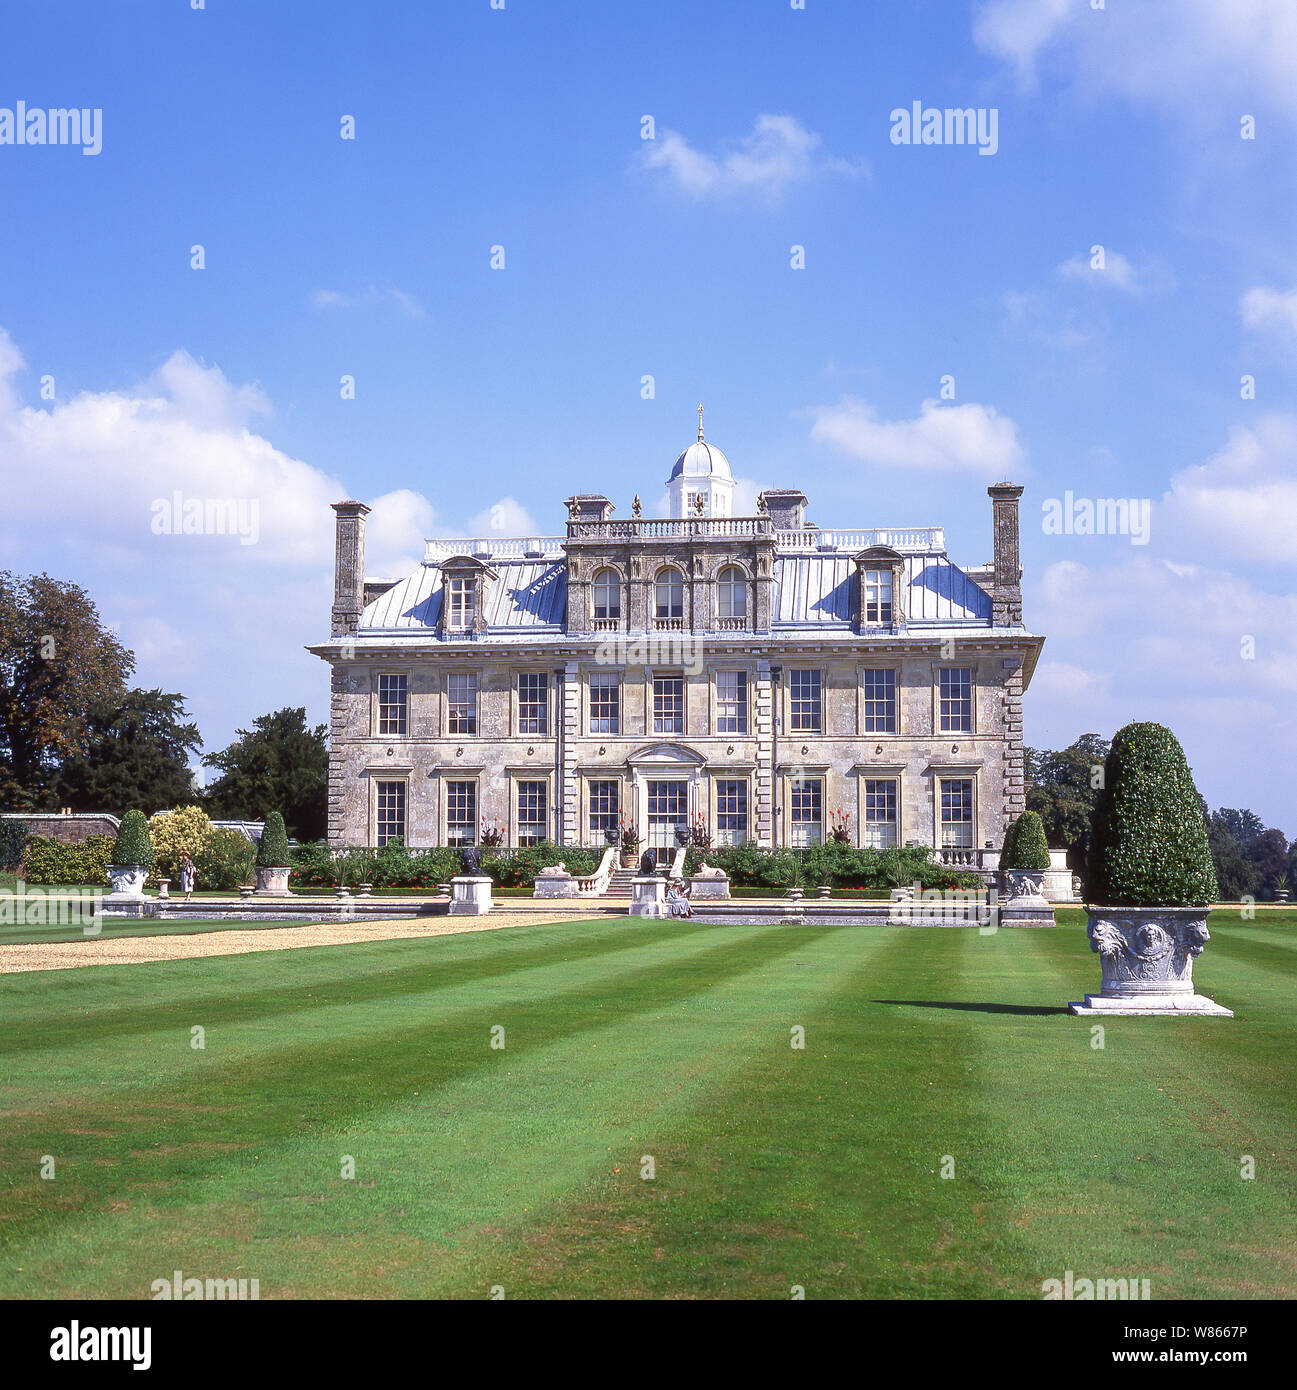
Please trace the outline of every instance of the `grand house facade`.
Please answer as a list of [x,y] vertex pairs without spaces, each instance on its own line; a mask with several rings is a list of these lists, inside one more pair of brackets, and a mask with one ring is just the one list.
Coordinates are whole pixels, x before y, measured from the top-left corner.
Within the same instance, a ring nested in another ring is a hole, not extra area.
[[807,497],[794,487],[761,492],[755,516],[732,516],[734,482],[726,456],[703,438],[701,414],[697,440],[677,458],[668,483],[669,517],[645,518],[637,496],[626,519],[614,519],[615,504],[598,493],[570,496],[564,537],[429,540],[421,567],[399,581],[365,579],[365,503],[337,502],[335,587],[331,639],[309,648],[332,666],[329,839],[332,846],[468,844],[497,826],[510,846],[546,840],[600,847],[623,816],[649,846],[674,847],[677,831],[701,823],[717,844],[812,845],[843,823],[855,844],[933,844],[950,862],[973,862],[980,848],[1000,845],[1005,826],[1024,806],[1022,700],[1044,641],[1022,624],[1017,484],[990,487],[993,560],[970,569],[948,559],[943,528],[823,529],[806,520]]

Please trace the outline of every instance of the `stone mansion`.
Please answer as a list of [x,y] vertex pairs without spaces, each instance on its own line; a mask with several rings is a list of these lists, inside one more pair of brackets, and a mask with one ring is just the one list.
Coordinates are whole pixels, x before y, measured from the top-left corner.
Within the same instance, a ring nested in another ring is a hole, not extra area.
[[794,487],[761,492],[755,516],[732,516],[733,480],[726,457],[702,436],[676,459],[669,481],[670,517],[643,517],[638,496],[624,520],[602,494],[570,496],[566,536],[428,541],[421,567],[396,582],[364,578],[364,503],[338,502],[332,638],[309,649],[332,666],[329,840],[332,846],[380,846],[397,837],[412,847],[473,843],[498,826],[508,846],[550,840],[599,848],[623,816],[649,846],[674,847],[676,832],[701,822],[717,844],[810,845],[844,822],[857,845],[928,844],[952,862],[971,863],[1024,807],[1022,699],[1044,641],[1022,625],[1017,484],[990,486],[993,559],[973,568],[949,560],[942,528],[822,529],[806,519],[807,497]]

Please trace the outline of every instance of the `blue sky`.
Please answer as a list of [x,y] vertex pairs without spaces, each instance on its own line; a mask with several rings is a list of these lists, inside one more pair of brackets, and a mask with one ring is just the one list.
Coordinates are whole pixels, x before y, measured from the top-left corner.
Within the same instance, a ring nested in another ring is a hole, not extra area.
[[[1175,728],[1211,804],[1246,804],[1295,835],[1293,695],[1297,695],[1297,409],[1294,405],[1297,11],[1283,0],[1153,3],[1030,0],[884,5],[828,0],[612,5],[567,0],[360,5],[141,0],[124,6],[66,2],[56,36],[46,10],[5,5],[0,107],[101,107],[103,150],[1,144],[0,456],[9,504],[0,520],[3,563],[83,582],[140,657],[139,681],[185,692],[212,748],[268,708],[299,703],[326,717],[326,669],[300,649],[328,632],[330,502],[345,493],[375,502],[371,571],[391,573],[417,556],[420,536],[489,527],[557,532],[569,491],[606,491],[625,513],[635,491],[652,507],[704,401],[709,433],[748,485],[799,484],[822,524],[944,525],[957,563],[990,558],[988,481],[1022,480],[1026,621],[1049,639],[1025,712],[1028,742],[1051,747],[1143,717]],[[154,535],[152,505],[172,494],[260,499],[258,538]],[[1045,534],[1041,506],[1066,494],[1148,500],[1151,538]],[[995,110],[999,148],[893,144],[891,112],[913,104]]]

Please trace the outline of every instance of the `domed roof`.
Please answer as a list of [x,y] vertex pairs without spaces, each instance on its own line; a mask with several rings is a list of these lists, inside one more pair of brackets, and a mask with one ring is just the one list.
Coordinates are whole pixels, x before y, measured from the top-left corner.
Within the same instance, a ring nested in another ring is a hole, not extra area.
[[682,477],[706,477],[715,475],[732,482],[732,475],[729,463],[724,454],[716,447],[699,440],[684,451],[675,461],[669,481]]

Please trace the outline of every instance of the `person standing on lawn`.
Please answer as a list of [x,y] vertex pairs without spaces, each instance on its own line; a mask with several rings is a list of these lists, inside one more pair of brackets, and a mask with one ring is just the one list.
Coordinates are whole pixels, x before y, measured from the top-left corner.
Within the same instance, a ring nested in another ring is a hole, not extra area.
[[180,869],[180,885],[186,901],[190,898],[194,888],[196,867],[190,855],[186,852],[182,858]]

